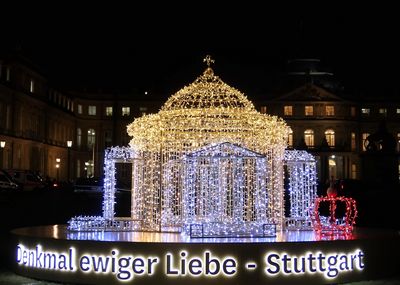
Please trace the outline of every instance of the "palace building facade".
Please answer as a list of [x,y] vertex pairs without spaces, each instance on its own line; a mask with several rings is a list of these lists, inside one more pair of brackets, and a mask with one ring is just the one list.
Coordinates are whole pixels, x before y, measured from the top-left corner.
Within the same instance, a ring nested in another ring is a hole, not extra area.
[[142,96],[138,94],[87,92],[65,92],[53,87],[37,70],[29,60],[19,57],[9,57],[0,59],[0,140],[4,145],[0,150],[0,169],[27,169],[39,172],[43,175],[65,181],[79,177],[98,177],[103,175],[104,150],[108,147],[115,145],[128,145],[130,138],[127,133],[126,126],[135,118],[147,113],[157,111],[159,107],[157,102],[152,101],[150,97]]
[[[61,90],[51,84],[32,63],[21,57],[0,57],[0,158],[0,169],[27,169],[39,172],[43,175],[62,180],[75,179],[79,177],[103,176],[104,151],[108,146],[127,146],[130,140],[126,127],[133,119],[159,110],[163,101],[148,94],[139,94],[112,92],[74,92]],[[377,98],[370,100],[350,100],[348,96],[343,96],[343,91],[330,73],[319,71],[319,60],[292,60],[283,88],[253,100],[260,112],[278,116],[284,119],[291,129],[288,139],[289,148],[306,149],[316,156],[319,182],[323,182],[332,177],[340,179],[344,178],[363,179],[360,158],[365,149],[365,141],[368,136],[376,131],[381,121],[385,120],[389,132],[399,141],[400,137],[400,102],[381,101]],[[253,94],[247,94],[251,99]]]
[[385,100],[385,94],[378,94],[374,97],[364,97],[360,100],[350,99],[352,94],[343,93],[343,88],[331,72],[321,71],[320,61],[316,59],[298,59],[289,62],[288,71],[277,90],[266,99],[264,95],[258,102],[260,110],[269,114],[278,116],[283,118],[291,128],[288,140],[289,148],[301,149],[309,151],[316,157],[319,181],[323,183],[332,178],[337,179],[364,179],[362,171],[362,164],[361,157],[366,151],[368,136],[377,132],[380,124],[385,121],[388,132],[394,136],[397,142],[397,154],[400,149],[400,102],[391,100]]

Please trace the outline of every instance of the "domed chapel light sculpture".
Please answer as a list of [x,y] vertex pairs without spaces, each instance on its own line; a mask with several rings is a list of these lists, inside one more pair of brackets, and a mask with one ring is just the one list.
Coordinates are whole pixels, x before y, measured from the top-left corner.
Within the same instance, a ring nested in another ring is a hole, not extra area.
[[[184,183],[182,157],[211,144],[230,143],[265,156],[265,168],[269,170],[265,181],[268,194],[268,204],[265,210],[265,215],[271,223],[282,224],[283,214],[282,200],[283,184],[282,186],[283,158],[288,128],[283,120],[257,112],[251,102],[242,93],[223,82],[219,77],[215,75],[210,65],[212,61],[208,56],[205,60],[208,66],[202,75],[191,84],[183,88],[169,98],[158,114],[141,117],[128,126],[128,133],[133,137],[130,143],[131,146],[145,162],[144,178],[133,187],[134,197],[135,219],[145,220],[144,229],[150,230],[181,228],[185,222],[182,218],[184,205],[183,190]],[[245,187],[244,185],[234,186],[240,178],[236,176],[224,187]],[[158,211],[148,210],[153,205],[157,204],[160,198],[162,202]],[[244,221],[249,218],[241,217]]]
[[[283,120],[277,117],[259,113],[244,94],[223,82],[214,72],[210,66],[213,61],[208,55],[204,60],[207,64],[207,68],[194,82],[180,90],[170,97],[157,114],[149,114],[136,119],[127,128],[128,133],[132,138],[129,149],[113,148],[106,153],[105,165],[106,177],[103,207],[103,221],[88,217],[79,217],[71,219],[69,228],[73,230],[92,229],[160,231],[184,231],[195,236],[261,236],[270,235],[275,228],[282,229],[285,221],[284,207],[283,171],[285,160],[286,139],[290,129]],[[123,220],[116,218],[114,212],[115,160],[132,163],[132,201],[131,218]],[[88,224],[91,219],[96,220],[95,227]]]

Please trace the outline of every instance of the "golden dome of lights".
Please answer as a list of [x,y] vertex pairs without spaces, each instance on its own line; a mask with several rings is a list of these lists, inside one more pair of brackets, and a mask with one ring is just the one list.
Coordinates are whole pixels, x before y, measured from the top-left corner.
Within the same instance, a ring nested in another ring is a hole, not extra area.
[[[143,116],[134,120],[127,128],[129,134],[132,138],[129,145],[135,152],[137,157],[134,176],[137,180],[134,191],[138,196],[136,204],[144,205],[143,209],[160,201],[160,192],[163,198],[162,215],[158,216],[151,212],[138,211],[145,215],[148,225],[159,225],[170,226],[181,225],[181,199],[183,194],[183,188],[185,157],[205,147],[227,143],[232,144],[259,154],[265,158],[265,167],[274,170],[268,174],[266,185],[269,190],[268,203],[268,212],[273,222],[283,225],[283,162],[289,128],[283,120],[277,117],[259,113],[248,99],[240,92],[224,83],[219,77],[215,76],[209,65],[212,61],[210,57],[206,57],[207,67],[204,73],[191,84],[172,95],[157,114]],[[149,226],[152,230],[157,226]]]
[[211,67],[208,67],[201,76],[200,76],[191,84],[185,87],[169,98],[161,110],[173,110],[185,108],[239,108],[254,109],[253,104],[247,99],[245,95],[240,92],[236,89],[226,84],[217,76],[215,76]]
[[288,129],[285,122],[276,116],[270,116],[257,112],[253,105],[244,94],[223,82],[211,69],[210,64],[213,60],[209,56],[205,58],[208,66],[202,75],[197,78],[193,83],[183,88],[169,98],[159,113],[152,115],[146,115],[137,119],[128,126],[128,134],[133,137],[130,144],[135,150],[148,151],[159,151],[168,148],[168,152],[173,151],[180,155],[211,143],[230,142],[260,153],[265,154],[269,151],[279,152],[283,155],[286,144]]

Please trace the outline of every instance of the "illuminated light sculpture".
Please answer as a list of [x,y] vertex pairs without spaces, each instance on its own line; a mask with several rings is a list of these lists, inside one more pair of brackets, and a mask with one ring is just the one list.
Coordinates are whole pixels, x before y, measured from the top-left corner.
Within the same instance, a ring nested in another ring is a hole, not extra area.
[[290,198],[287,202],[290,203],[290,211],[288,216],[285,220],[285,228],[289,230],[294,229],[299,229],[303,230],[312,229],[312,224],[310,216],[310,210],[313,206],[314,201],[317,196],[316,191],[317,184],[316,165],[316,161],[313,155],[305,151],[297,150],[285,150],[285,166],[287,170],[288,186],[288,190]]
[[[346,238],[350,236],[357,213],[355,202],[348,198],[336,197],[334,191],[330,191],[328,197],[318,198],[313,202],[315,195],[315,159],[303,151],[284,151],[288,129],[282,120],[257,113],[245,97],[219,80],[208,69],[199,79],[173,96],[158,114],[143,116],[130,125],[128,130],[133,137],[130,147],[114,147],[106,151],[104,165],[105,176],[104,187],[103,216],[82,216],[71,218],[67,232],[64,225],[54,225],[16,229],[11,232],[10,256],[15,261],[10,264],[15,272],[24,276],[65,283],[80,282],[87,284],[166,284],[179,283],[202,284],[206,283],[223,284],[311,284],[352,282],[366,279],[393,276],[398,273],[399,234],[395,231],[357,231],[352,239],[342,243],[336,233],[344,231]],[[132,165],[131,214],[124,218],[116,217],[115,208],[116,169],[121,169],[117,163],[128,163]],[[289,212],[285,219],[284,173],[287,177]],[[316,231],[300,231],[311,217]],[[322,217],[324,203],[330,207],[329,217]],[[343,204],[347,210],[344,219],[337,218]],[[275,231],[285,226],[285,221],[289,231]],[[288,225],[288,220],[302,222]],[[306,213],[310,204],[312,213]],[[326,238],[333,241],[319,241]]]
[[104,188],[103,211],[103,217],[106,219],[113,219],[115,215],[114,207],[115,203],[115,195],[116,181],[115,177],[116,173],[115,163],[133,163],[137,158],[134,151],[130,148],[126,147],[113,147],[105,150],[104,169],[105,176],[104,181]]
[[184,172],[183,191],[183,222],[185,230],[192,237],[241,236],[275,236],[276,225],[269,221],[268,214],[268,202],[267,184],[269,168],[267,157],[230,143],[221,143],[223,144],[209,145],[199,150],[188,154],[184,157],[183,168]]
[[[209,57],[207,61],[208,66],[202,75],[192,83],[171,96],[157,114],[149,114],[136,119],[127,129],[132,138],[129,148],[111,148],[106,152],[104,166],[105,171],[103,213],[103,217],[74,217],[69,222],[69,230],[153,231],[166,232],[184,232],[196,237],[239,236],[274,236],[276,230],[285,227],[283,176],[285,163],[289,171],[291,192],[291,209],[290,218],[300,220],[296,225],[297,229],[308,222],[307,207],[311,205],[315,195],[315,160],[306,152],[286,151],[286,139],[290,129],[282,119],[257,112],[253,105],[244,94],[224,83],[210,68],[211,61]],[[115,162],[132,163],[132,204],[130,217],[122,218],[115,217],[114,209],[115,201]]]
[[134,151],[130,148],[126,147],[113,147],[105,150],[104,167],[104,171],[105,175],[104,179],[103,206],[103,216],[81,216],[73,217],[68,223],[68,229],[75,231],[94,231],[98,230],[117,231],[131,231],[140,229],[140,221],[129,218],[128,219],[115,217],[115,212],[114,205],[115,207],[116,177],[115,179],[116,171],[115,163],[133,163],[131,164],[139,163]]
[[[334,194],[329,196],[321,197],[317,197],[311,215],[312,215],[313,225],[314,229],[320,238],[324,239],[332,237],[335,238],[348,238],[352,233],[358,213],[355,200],[351,198],[341,196],[337,197]],[[325,205],[329,207],[328,216],[324,216],[320,213]],[[344,213],[344,215],[338,215],[341,209]]]
[[191,84],[185,87],[169,98],[162,108],[159,113],[138,118],[128,126],[128,133],[133,137],[130,144],[144,163],[133,172],[143,173],[143,177],[133,187],[134,219],[143,220],[143,230],[165,231],[181,229],[184,224],[182,212],[184,207],[182,202],[184,174],[183,157],[206,146],[213,144],[230,143],[260,154],[265,156],[266,164],[271,171],[267,171],[266,190],[268,194],[268,203],[266,211],[266,218],[280,228],[284,223],[283,190],[283,158],[286,145],[286,138],[289,130],[284,121],[276,117],[259,113],[245,95],[224,83],[219,77],[214,75],[213,70],[208,66],[204,73]]

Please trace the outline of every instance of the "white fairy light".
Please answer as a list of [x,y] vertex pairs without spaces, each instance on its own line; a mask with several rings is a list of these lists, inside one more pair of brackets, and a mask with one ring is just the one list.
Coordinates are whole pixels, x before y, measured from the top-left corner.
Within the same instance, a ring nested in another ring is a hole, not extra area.
[[316,192],[317,181],[316,180],[316,162],[314,157],[306,151],[292,150],[285,150],[285,164],[287,168],[289,181],[290,209],[289,218],[286,218],[286,229],[311,229],[310,209],[312,208],[315,198],[317,197]]
[[[224,83],[213,71],[209,66],[204,73],[191,84],[185,87],[169,98],[159,113],[155,114],[142,116],[128,126],[128,133],[133,137],[129,145],[143,158],[144,178],[138,183],[134,184],[135,201],[140,201],[137,206],[136,212],[141,213],[144,220],[144,230],[164,230],[180,228],[185,224],[182,218],[183,202],[183,187],[185,179],[191,179],[185,177],[182,161],[184,156],[211,144],[230,143],[257,153],[265,157],[265,190],[268,194],[265,215],[273,223],[282,226],[284,216],[283,209],[283,156],[286,145],[286,139],[289,129],[285,122],[277,117],[259,113],[245,95]],[[253,175],[249,169],[249,174],[243,172],[235,176],[237,180],[229,181],[220,181],[226,188],[233,187],[232,183],[240,183]],[[246,195],[245,191],[234,198],[239,199],[238,203],[245,203]],[[198,207],[209,208],[200,201]],[[207,171],[198,165],[202,171]],[[212,188],[217,186],[208,185]]]
[[[266,183],[268,176],[267,158],[262,155],[229,143],[222,143],[208,146],[184,156],[183,165],[184,176],[183,187],[183,225],[186,232],[195,237],[236,236],[265,236],[275,235],[275,225],[269,223],[267,207],[267,201],[268,197]],[[265,232],[266,228],[273,229],[270,233]]]
[[[289,129],[282,119],[257,112],[252,103],[240,92],[224,83],[213,71],[210,67],[212,60],[208,58],[206,71],[191,84],[170,97],[158,113],[141,116],[126,128],[132,137],[129,148],[110,148],[105,155],[104,167],[105,173],[103,211],[103,217],[75,217],[69,221],[69,230],[107,230],[184,231],[194,237],[239,236],[274,236],[276,228],[281,229],[285,223],[283,186],[284,162],[289,168],[292,206],[290,216],[295,219],[307,217],[306,208],[312,203],[315,178],[305,178],[313,173],[305,154],[296,153],[292,158],[285,150]],[[132,203],[131,218],[122,220],[116,217],[114,212],[115,198],[115,165],[118,162],[132,163]],[[299,165],[296,160],[302,160]]]

